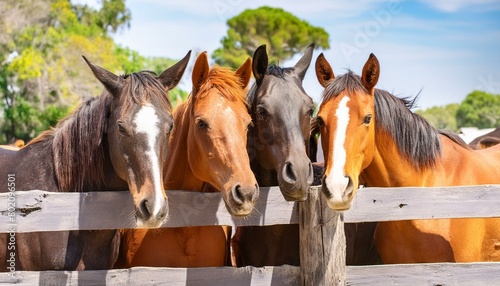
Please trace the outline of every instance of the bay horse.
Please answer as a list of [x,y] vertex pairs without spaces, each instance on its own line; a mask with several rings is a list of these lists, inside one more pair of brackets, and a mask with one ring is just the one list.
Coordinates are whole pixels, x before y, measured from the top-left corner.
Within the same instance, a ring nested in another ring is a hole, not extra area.
[[[193,69],[192,78],[192,91],[187,100],[174,111],[175,124],[170,142],[171,155],[167,161],[164,176],[165,189],[200,191],[220,191],[229,213],[235,216],[246,216],[251,212],[258,195],[258,187],[257,182],[250,168],[250,163],[246,148],[247,134],[251,121],[246,98],[246,88],[251,76],[251,63],[250,58],[235,72],[223,67],[209,67],[207,56],[206,51],[198,56]],[[231,234],[230,227],[215,226],[167,228],[157,230],[124,230],[119,258],[115,268],[127,268],[135,266],[176,267],[202,267],[230,265],[229,239]]]
[[[319,82],[325,88],[318,116],[321,127],[322,144],[326,160],[322,191],[326,197],[330,208],[339,211],[349,209],[361,181],[366,186],[374,187],[437,186],[450,186],[500,183],[500,146],[476,151],[472,150],[455,134],[436,130],[422,117],[410,111],[415,100],[398,98],[386,91],[375,88],[380,72],[380,64],[372,53],[363,67],[361,77],[350,71],[342,76],[335,77],[330,65],[321,53],[316,62],[316,71]],[[467,218],[461,219],[410,220],[378,223],[374,238],[383,263],[448,262],[500,261],[500,249],[497,244],[500,239],[500,218]]]
[[477,149],[475,150],[489,148],[498,144],[500,144],[500,126],[492,131],[486,134],[479,136],[473,140],[468,144],[472,149]]
[[[73,113],[58,123],[56,127],[43,133],[19,151],[0,150],[0,183],[6,186],[8,174],[14,174],[16,191],[39,190],[58,192],[79,192],[112,190],[117,191],[129,190],[133,199],[135,212],[128,215],[135,217],[137,226],[149,228],[159,227],[167,217],[168,211],[167,197],[164,191],[162,174],[168,151],[168,139],[173,123],[170,103],[168,99],[168,90],[176,86],[184,71],[190,55],[189,52],[185,58],[158,76],[151,72],[143,71],[123,76],[118,76],[84,58],[95,76],[106,87],[101,95],[83,102]],[[42,271],[47,270],[82,270],[111,268],[116,259],[119,240],[117,230],[105,230],[93,231],[82,230],[76,231],[16,233],[16,270]],[[7,234],[0,234],[0,257],[7,258]],[[6,270],[5,258],[0,263],[2,272]],[[2,188],[1,192],[6,192],[7,188]]]
[[[255,81],[248,94],[248,101],[251,105],[250,111],[254,125],[250,130],[248,138],[248,152],[251,159],[252,169],[260,186],[278,186],[285,200],[290,201],[304,201],[307,197],[307,193],[313,181],[313,172],[311,162],[308,156],[308,148],[307,143],[310,136],[310,123],[315,108],[312,98],[308,96],[302,85],[303,80],[312,59],[314,45],[309,45],[304,54],[293,67],[284,68],[276,65],[268,65],[268,56],[266,50],[266,45],[261,45],[254,53],[252,61],[252,69]],[[238,227],[231,243],[234,253],[234,259],[237,266],[273,266],[286,264],[293,265],[300,265],[299,250],[299,230],[298,225],[278,225],[274,226],[254,226]]]

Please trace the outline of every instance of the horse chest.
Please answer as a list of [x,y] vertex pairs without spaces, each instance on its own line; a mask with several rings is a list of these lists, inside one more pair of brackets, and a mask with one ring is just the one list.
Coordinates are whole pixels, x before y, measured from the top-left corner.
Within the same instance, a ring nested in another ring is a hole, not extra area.
[[176,234],[176,238],[178,249],[183,256],[194,256],[198,253],[200,237],[201,236],[199,228],[193,227],[186,228],[182,228],[178,230],[180,231]]

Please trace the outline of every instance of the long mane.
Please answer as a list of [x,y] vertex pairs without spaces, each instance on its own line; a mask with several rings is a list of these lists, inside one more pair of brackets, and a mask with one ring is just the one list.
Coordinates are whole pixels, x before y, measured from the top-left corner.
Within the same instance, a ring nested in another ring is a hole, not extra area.
[[[451,132],[442,130],[438,130],[432,126],[421,116],[411,111],[415,104],[418,97],[410,98],[399,98],[384,90],[379,89],[375,89],[375,126],[377,131],[383,130],[392,137],[401,154],[418,169],[431,168],[435,166],[438,158],[442,156],[442,149],[440,135],[444,135],[460,146],[469,149],[465,142],[457,135]],[[331,99],[337,96],[345,90],[350,94],[357,92],[363,92],[367,94],[359,76],[350,71],[346,74],[336,77],[325,89],[323,96],[323,101]]]
[[[44,143],[52,145],[54,170],[56,175],[59,191],[74,191],[79,192],[84,191],[85,186],[92,185],[105,185],[104,172],[105,152],[103,143],[114,99],[112,95],[105,90],[99,97],[91,98],[82,103],[75,111],[58,123],[56,127],[44,132],[27,145]],[[126,114],[134,104],[142,105],[150,101],[152,97],[156,97],[160,102],[161,107],[170,112],[172,106],[165,95],[163,85],[155,78],[156,74],[149,72],[140,72],[122,76],[126,80],[119,101],[120,114]]]

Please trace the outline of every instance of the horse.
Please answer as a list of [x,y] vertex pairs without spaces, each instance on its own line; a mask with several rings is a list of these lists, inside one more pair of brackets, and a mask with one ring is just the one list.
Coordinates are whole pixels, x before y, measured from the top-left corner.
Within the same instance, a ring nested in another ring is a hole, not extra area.
[[489,148],[498,144],[500,144],[500,127],[499,127],[488,133],[478,137],[473,140],[468,144],[471,148],[476,150]]
[[[374,242],[373,238],[377,223],[378,222],[362,222],[360,223],[345,223],[344,229],[346,240],[346,265],[355,265],[359,266],[364,265],[372,265],[381,264],[382,262]],[[325,167],[324,164],[324,157],[322,153],[318,154],[316,152],[320,150],[318,144],[319,140],[318,136],[320,132],[320,127],[316,117],[314,117],[311,122],[311,131],[309,143],[309,155],[311,159],[313,167],[314,177],[313,186],[321,185]]]
[[[284,199],[288,201],[304,201],[313,180],[312,166],[308,154],[307,142],[310,135],[310,123],[315,107],[312,100],[301,85],[311,61],[314,45],[309,45],[304,54],[293,67],[284,68],[276,65],[268,65],[268,56],[266,52],[266,45],[261,45],[254,53],[252,61],[252,70],[255,81],[247,96],[254,125],[250,130],[248,138],[248,152],[251,159],[252,169],[260,186],[279,186]],[[280,225],[278,226],[249,226],[237,228],[231,244],[233,249],[236,266],[271,266],[287,264],[294,265],[299,265],[299,230],[298,225]]]
[[[380,73],[380,63],[372,53],[363,67],[361,77],[350,71],[336,78],[330,65],[321,53],[316,62],[316,72],[318,80],[325,89],[317,118],[320,124],[322,141],[325,157],[325,174],[323,179],[322,190],[331,209],[342,211],[349,209],[360,183],[370,187],[451,186],[500,183],[500,146],[476,151],[472,150],[455,134],[435,129],[422,117],[411,111],[415,100],[407,98],[399,98],[384,90],[375,89]],[[500,218],[468,218],[462,219],[410,220],[385,222],[379,222],[376,228],[374,238],[377,248],[384,263],[451,262],[500,261],[500,250],[497,245],[500,238]]]
[[[168,90],[176,86],[184,71],[190,55],[189,52],[185,58],[158,76],[151,72],[143,71],[123,76],[118,76],[84,58],[96,78],[105,86],[100,96],[85,101],[72,113],[57,124],[55,128],[44,132],[18,151],[0,150],[0,184],[7,186],[8,173],[15,177],[15,187],[18,192],[35,189],[55,192],[128,191],[133,198],[134,212],[127,215],[134,217],[138,226],[149,228],[159,227],[167,217],[168,211],[167,198],[162,185],[163,161],[167,159],[168,148],[167,141],[174,122],[168,97]],[[116,260],[119,240],[117,230],[102,230],[94,231],[81,230],[77,231],[16,233],[16,270],[40,271],[47,270],[89,270],[110,269]],[[7,257],[8,234],[0,234],[0,257]],[[7,270],[6,259],[1,259],[2,271]]]
[[[250,162],[246,147],[248,127],[252,124],[246,99],[246,88],[251,76],[251,62],[249,58],[235,73],[227,68],[216,66],[210,69],[206,52],[198,56],[193,69],[192,78],[193,89],[186,102],[182,104],[174,111],[175,124],[170,142],[171,155],[167,161],[164,176],[165,188],[200,192],[207,191],[220,191],[229,213],[239,217],[249,215],[258,196],[258,184],[250,168]],[[229,240],[231,233],[230,227],[215,226],[167,228],[152,231],[146,230],[124,230],[119,258],[115,268],[127,268],[135,266],[176,267],[205,267],[231,265],[230,258]]]

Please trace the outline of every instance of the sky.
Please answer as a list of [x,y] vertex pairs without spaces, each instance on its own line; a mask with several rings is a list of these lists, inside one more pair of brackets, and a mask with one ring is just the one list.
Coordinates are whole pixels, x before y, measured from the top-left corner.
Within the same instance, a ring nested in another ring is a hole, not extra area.
[[[113,35],[115,42],[137,51],[144,56],[157,56],[180,59],[190,50],[197,52],[207,51],[209,56],[221,46],[220,42],[227,32],[226,21],[247,9],[253,9],[263,6],[279,7],[316,26],[322,27],[330,36],[330,50],[315,50],[312,62],[303,83],[306,92],[317,102],[321,101],[322,88],[317,81],[313,63],[322,51],[333,68],[335,74],[342,75],[348,68],[359,75],[370,53],[374,53],[380,62],[381,72],[377,87],[387,90],[400,97],[414,96],[420,93],[418,103],[420,109],[460,102],[475,88],[500,95],[500,0],[355,0],[351,1],[329,0],[280,0],[272,1],[254,0],[250,1],[236,0],[188,0],[176,1],[154,0],[127,0],[126,4],[132,15],[131,26]],[[190,75],[185,73],[180,88],[190,91]],[[293,58],[284,62],[282,66],[293,66],[302,55],[297,55]],[[98,0],[76,0],[95,6]],[[190,62],[191,67],[194,62],[194,56]]]

